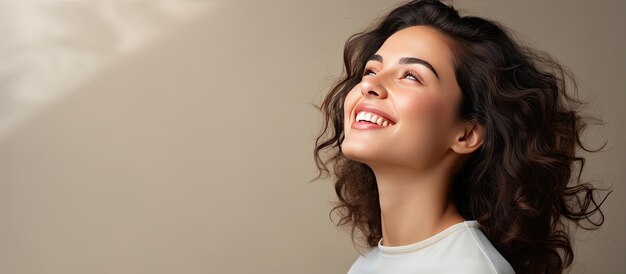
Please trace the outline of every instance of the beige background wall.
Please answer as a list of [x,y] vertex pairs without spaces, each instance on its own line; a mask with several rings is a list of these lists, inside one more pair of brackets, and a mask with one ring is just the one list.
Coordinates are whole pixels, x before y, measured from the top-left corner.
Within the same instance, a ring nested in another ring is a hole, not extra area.
[[[17,1],[0,3],[0,128],[0,273],[345,273],[357,255],[347,233],[334,227],[327,216],[334,194],[329,181],[306,182],[315,175],[312,154],[313,140],[321,117],[309,103],[317,103],[341,68],[341,55],[344,39],[390,9],[397,1],[370,0],[320,1],[170,1]],[[597,186],[613,186],[615,190],[605,205],[606,223],[599,232],[578,234],[576,264],[572,273],[626,273],[625,148],[625,91],[623,81],[626,70],[624,1],[542,1],[458,0],[455,5],[472,14],[499,20],[518,31],[520,38],[553,54],[578,75],[581,95],[594,101],[589,111],[609,122],[605,127],[591,127],[586,137],[594,147],[609,139],[608,151],[587,156],[585,178],[599,181]]]

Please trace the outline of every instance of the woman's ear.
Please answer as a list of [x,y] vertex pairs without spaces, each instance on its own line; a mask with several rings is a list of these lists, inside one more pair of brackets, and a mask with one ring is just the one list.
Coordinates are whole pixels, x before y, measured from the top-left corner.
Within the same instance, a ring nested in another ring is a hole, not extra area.
[[451,149],[460,154],[468,154],[473,152],[479,148],[482,144],[484,140],[484,127],[480,124],[476,122],[465,122],[460,129],[455,137],[451,146]]

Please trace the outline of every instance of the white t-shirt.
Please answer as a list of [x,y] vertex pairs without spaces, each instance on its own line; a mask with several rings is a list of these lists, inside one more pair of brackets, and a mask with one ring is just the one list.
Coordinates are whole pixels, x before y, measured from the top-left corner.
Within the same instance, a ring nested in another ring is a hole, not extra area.
[[432,236],[416,243],[400,246],[381,246],[382,239],[378,241],[378,246],[358,258],[349,269],[348,274],[403,274],[428,273],[447,274],[451,273],[478,274],[490,273],[495,274],[514,274],[513,268],[491,243],[481,230],[477,220],[468,220],[451,226]]

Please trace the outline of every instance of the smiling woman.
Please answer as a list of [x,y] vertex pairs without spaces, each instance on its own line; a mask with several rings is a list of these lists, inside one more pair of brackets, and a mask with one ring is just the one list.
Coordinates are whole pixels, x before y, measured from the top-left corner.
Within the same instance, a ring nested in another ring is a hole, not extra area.
[[[576,155],[577,146],[587,151],[580,139],[581,132],[592,118],[580,115],[578,108],[582,103],[568,92],[567,80],[575,81],[566,70],[548,55],[517,43],[499,23],[472,16],[461,17],[455,9],[438,1],[425,0],[410,2],[393,10],[372,28],[354,35],[347,40],[344,53],[345,74],[330,91],[320,108],[325,117],[323,130],[317,140],[314,153],[321,175],[333,168],[339,204],[332,210],[340,213],[339,225],[350,225],[353,235],[358,228],[371,251],[359,257],[348,273],[560,273],[574,262],[568,221],[590,230],[599,227],[605,221],[600,207],[605,198],[598,203],[594,197],[596,188],[579,180],[585,159]],[[581,163],[578,177],[571,181],[574,163]],[[597,222],[590,219],[596,212],[601,217]],[[329,157],[324,159],[321,152],[329,152]],[[591,227],[582,226],[583,221],[589,222]]]

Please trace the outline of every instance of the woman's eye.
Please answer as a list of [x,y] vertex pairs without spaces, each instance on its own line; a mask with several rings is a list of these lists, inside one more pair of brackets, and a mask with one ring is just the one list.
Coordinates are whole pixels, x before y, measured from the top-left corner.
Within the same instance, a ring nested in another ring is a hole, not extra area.
[[408,71],[404,73],[403,77],[411,80],[416,81],[421,83],[418,79],[415,73],[411,71]]
[[368,69],[366,69],[363,74],[363,76],[368,76],[375,75],[375,74],[372,70]]

